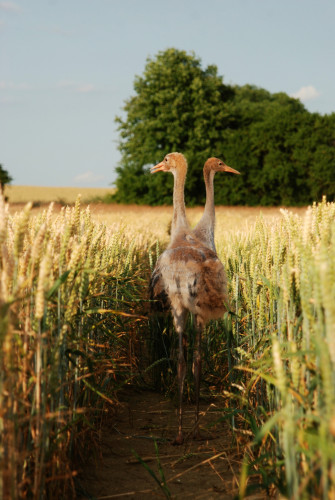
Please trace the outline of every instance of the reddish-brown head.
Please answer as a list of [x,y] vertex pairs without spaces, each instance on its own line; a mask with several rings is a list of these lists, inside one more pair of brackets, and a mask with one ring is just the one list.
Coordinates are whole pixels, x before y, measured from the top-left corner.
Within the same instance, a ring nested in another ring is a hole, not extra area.
[[150,171],[152,174],[159,171],[168,172],[175,174],[177,171],[180,172],[182,171],[186,173],[187,169],[187,163],[186,159],[183,154],[177,152],[173,152],[166,155],[163,161],[152,167]]
[[236,174],[241,174],[238,171],[226,165],[221,159],[213,157],[211,157],[205,162],[204,169],[204,173],[212,171],[215,172],[228,172]]

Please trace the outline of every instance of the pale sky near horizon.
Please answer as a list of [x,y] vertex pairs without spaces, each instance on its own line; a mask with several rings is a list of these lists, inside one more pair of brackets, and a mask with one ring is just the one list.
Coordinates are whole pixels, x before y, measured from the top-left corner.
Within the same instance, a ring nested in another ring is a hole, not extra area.
[[308,110],[324,114],[335,113],[335,0],[170,0],[166,2],[159,0],[0,0],[0,162],[14,179],[14,185],[107,187],[115,180],[114,168],[121,158],[116,146],[119,138],[114,118],[122,113],[124,102],[132,95],[135,75],[142,75],[148,58],[169,47],[192,52],[201,59],[203,68],[214,63],[227,84],[252,84],[272,92],[283,92],[301,99]]

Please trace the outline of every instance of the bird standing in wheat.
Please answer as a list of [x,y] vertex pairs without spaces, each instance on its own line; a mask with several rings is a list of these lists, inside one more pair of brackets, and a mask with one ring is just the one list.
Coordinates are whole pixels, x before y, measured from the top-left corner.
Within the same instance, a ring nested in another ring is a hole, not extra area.
[[170,307],[173,318],[174,326],[179,338],[178,369],[179,395],[178,431],[174,444],[182,444],[184,440],[182,429],[182,404],[184,384],[186,372],[186,360],[187,340],[185,334],[185,329],[188,313],[194,314],[195,336],[193,362],[193,371],[195,382],[195,399],[196,405],[194,434],[196,438],[199,434],[199,399],[201,372],[201,334],[207,322],[212,319],[220,318],[227,309],[228,300],[227,293],[227,281],[223,266],[214,251],[193,235],[186,218],[184,199],[184,187],[187,170],[187,161],[181,153],[171,153],[166,155],[163,161],[152,168],[152,174],[160,171],[173,173],[174,177],[173,206],[173,217],[171,229],[171,240],[169,246],[158,259],[151,278],[150,286],[152,298],[161,301]]

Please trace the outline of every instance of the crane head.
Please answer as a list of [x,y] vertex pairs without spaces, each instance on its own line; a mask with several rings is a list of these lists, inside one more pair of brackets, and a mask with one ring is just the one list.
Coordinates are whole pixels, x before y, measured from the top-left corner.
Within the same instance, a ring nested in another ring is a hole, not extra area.
[[212,157],[207,160],[204,166],[204,171],[224,172],[228,172],[236,174],[240,174],[240,172],[225,164],[222,160],[218,158]]
[[168,154],[164,157],[163,161],[152,167],[150,171],[152,174],[159,171],[175,173],[178,170],[187,170],[187,162],[185,157],[180,153],[174,152]]

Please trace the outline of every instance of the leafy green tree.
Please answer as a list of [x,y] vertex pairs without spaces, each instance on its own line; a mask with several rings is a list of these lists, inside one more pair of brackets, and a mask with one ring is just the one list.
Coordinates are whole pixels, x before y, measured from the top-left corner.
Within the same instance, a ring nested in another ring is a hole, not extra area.
[[124,108],[125,118],[116,117],[121,138],[119,146],[122,156],[117,172],[115,201],[129,203],[172,204],[172,176],[149,176],[147,166],[161,161],[166,152],[177,151],[184,153],[188,160],[189,168],[185,191],[187,205],[204,203],[205,191],[201,168],[208,157],[216,155],[241,172],[241,176],[217,175],[215,181],[215,199],[217,204],[246,205],[303,205],[319,200],[325,195],[329,201],[335,200],[335,113],[323,116],[308,112],[301,102],[283,93],[274,94],[251,85],[239,86],[226,86],[214,65],[202,69],[200,59],[191,54],[174,49],[168,49],[147,62],[143,76],[136,77],[134,85],[135,95],[126,102]]
[[308,112],[298,100],[291,98],[284,93],[272,94],[265,90],[248,85],[241,87],[234,87],[234,98],[232,111],[239,129],[225,132],[225,155],[234,167],[241,171],[241,184],[237,186],[232,177],[218,175],[215,181],[217,203],[256,205],[304,205],[320,199],[324,193],[329,201],[335,200],[335,114],[323,116]]
[[3,193],[5,185],[10,183],[13,179],[12,178],[7,171],[3,168],[2,164],[0,164],[0,192]]
[[[305,173],[298,169],[291,159],[295,147],[294,138],[307,112],[297,100],[289,98],[286,94],[272,94],[263,89],[259,89],[249,86],[235,87],[235,112],[238,116],[237,120],[239,125],[238,130],[226,136],[225,147],[226,155],[235,167],[243,173],[243,181],[238,190],[234,187],[233,179],[218,177],[216,181],[217,203],[223,203],[226,199],[232,204],[265,205],[289,204],[292,199],[299,191],[298,187],[301,179],[305,180]],[[296,198],[295,205],[300,202]]]
[[306,172],[308,176],[307,180],[308,190],[310,194],[310,201],[320,201],[325,194],[328,201],[335,201],[335,112],[329,115],[321,116],[317,114],[313,115],[313,120],[308,132],[305,136],[304,141],[305,148],[303,152],[307,157],[305,163],[309,166]]
[[155,59],[148,58],[143,77],[136,77],[134,85],[135,95],[126,102],[124,108],[126,118],[116,117],[121,138],[119,146],[122,156],[120,164],[117,168],[118,177],[116,182],[117,192],[115,196],[117,201],[129,203],[133,202],[138,203],[163,204],[171,203],[171,189],[173,182],[172,176],[149,176],[147,166],[162,160],[164,155],[172,151],[180,151],[187,157],[189,170],[185,193],[188,204],[204,201],[205,192],[202,177],[202,168],[205,161],[209,156],[223,156],[223,146],[224,130],[234,127],[234,118],[222,104],[234,98],[234,89],[223,84],[222,77],[218,76],[216,67],[212,66],[202,69],[200,60],[193,55],[176,49],[168,49],[159,53]]

